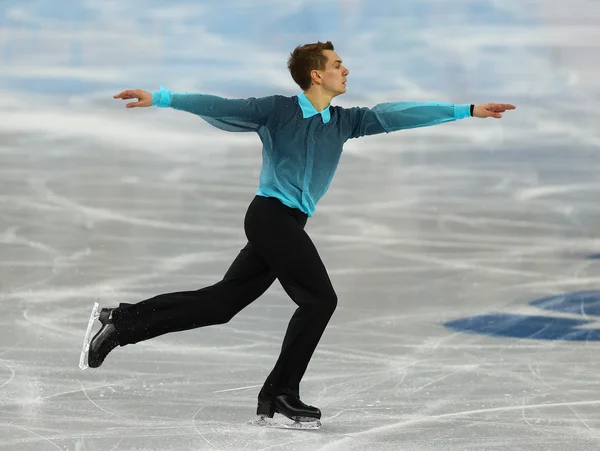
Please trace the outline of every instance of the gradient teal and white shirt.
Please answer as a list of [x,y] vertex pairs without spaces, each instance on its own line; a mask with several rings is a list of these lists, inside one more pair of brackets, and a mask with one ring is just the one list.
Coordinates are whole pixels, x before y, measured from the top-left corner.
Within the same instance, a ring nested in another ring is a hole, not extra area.
[[178,93],[162,88],[152,94],[152,105],[160,107],[168,107],[197,115],[213,126],[223,130],[235,132],[257,132],[263,144],[263,163],[256,195],[278,198],[283,204],[300,210],[311,217],[317,204],[329,188],[339,162],[344,144],[348,139],[406,129],[429,126],[460,119],[470,116],[470,104],[455,104],[436,102],[399,102],[381,103],[372,108],[360,107],[346,108],[330,105],[318,112],[303,93],[293,96],[274,95],[260,98],[228,99],[212,95],[189,93]]

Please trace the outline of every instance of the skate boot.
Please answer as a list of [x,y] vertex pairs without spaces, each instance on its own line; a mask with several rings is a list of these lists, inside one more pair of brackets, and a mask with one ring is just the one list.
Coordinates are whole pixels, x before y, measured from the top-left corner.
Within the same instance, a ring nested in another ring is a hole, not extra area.
[[271,397],[259,394],[257,410],[257,415],[259,416],[258,425],[274,425],[266,419],[272,419],[275,413],[282,415],[294,422],[290,424],[275,422],[274,426],[280,426],[293,428],[314,429],[318,429],[321,425],[320,419],[321,417],[321,412],[318,408],[304,404],[298,396],[290,394],[281,394],[277,396]]
[[103,308],[100,313],[98,318],[102,325],[101,329],[96,334],[91,340],[88,355],[88,366],[91,368],[96,368],[100,366],[106,357],[113,349],[119,345],[116,329],[112,320],[112,313],[113,309]]
[[98,318],[101,324],[104,325],[111,319],[112,321],[112,314],[113,308],[102,308],[100,311],[99,316]]

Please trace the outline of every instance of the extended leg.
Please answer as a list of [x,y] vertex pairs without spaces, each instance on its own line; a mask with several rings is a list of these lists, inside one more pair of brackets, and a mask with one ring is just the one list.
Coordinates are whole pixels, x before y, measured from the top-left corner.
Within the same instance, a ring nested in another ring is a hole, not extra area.
[[88,360],[89,366],[94,368],[100,366],[110,351],[118,345],[124,346],[171,332],[191,329],[210,325],[226,323],[239,312],[263,294],[275,280],[266,261],[256,252],[253,245],[248,243],[232,264],[222,280],[216,284],[199,290],[162,294],[136,304],[122,304],[111,312],[111,318],[105,322],[100,330],[91,341]]
[[267,263],[255,250],[253,245],[249,243],[241,251],[221,281],[211,286],[196,290],[162,294],[136,304],[126,306],[116,309],[113,313],[114,323],[119,335],[119,341],[121,345],[139,342],[170,332],[181,331],[211,325],[226,323],[239,312],[259,297],[271,286],[275,279]]

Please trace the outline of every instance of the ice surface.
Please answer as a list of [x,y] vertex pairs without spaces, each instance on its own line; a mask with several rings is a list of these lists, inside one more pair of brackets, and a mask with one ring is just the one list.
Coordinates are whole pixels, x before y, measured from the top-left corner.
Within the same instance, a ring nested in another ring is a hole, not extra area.
[[[595,1],[548,2],[520,1],[282,2],[114,1],[71,1],[55,2],[10,2],[0,16],[0,82],[0,365],[0,450],[20,451],[353,450],[457,450],[597,451],[600,446],[600,280],[599,83],[600,9]],[[323,410],[323,426],[316,432],[255,427],[256,392],[274,363],[294,306],[278,284],[226,325],[173,334],[112,351],[101,368],[81,371],[77,363],[91,308],[141,300],[162,292],[199,288],[217,282],[244,243],[243,216],[255,190],[260,162],[260,142],[254,135],[219,132],[188,114],[161,110],[127,110],[110,96],[125,88],[155,89],[162,84],[173,90],[209,92],[232,97],[297,92],[285,69],[285,57],[296,44],[331,38],[350,69],[348,93],[336,103],[368,106],[387,100],[500,101],[518,105],[502,121],[474,120],[350,141],[333,184],[307,228],[321,252],[339,296],[339,306],[300,386],[303,400]]]

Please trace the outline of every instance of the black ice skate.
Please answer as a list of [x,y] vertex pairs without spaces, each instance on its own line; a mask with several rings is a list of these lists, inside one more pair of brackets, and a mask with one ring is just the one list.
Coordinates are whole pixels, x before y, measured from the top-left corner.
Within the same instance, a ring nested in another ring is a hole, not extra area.
[[[308,429],[318,429],[321,425],[320,419],[322,414],[319,409],[315,407],[307,405],[300,400],[298,396],[287,394],[283,394],[273,397],[269,397],[259,394],[257,413],[259,417],[257,425],[279,426],[284,427]],[[291,424],[267,421],[273,418],[275,413],[282,415],[294,422]]]
[[[105,308],[98,312],[99,303],[95,303],[91,313],[80,359],[80,368],[84,369],[89,367],[96,368],[100,366],[108,354],[119,344],[115,327],[112,321],[112,313],[113,309]],[[98,331],[90,341],[91,329],[95,319],[98,319],[102,325],[101,329]]]
[[102,325],[104,325],[110,320],[112,320],[112,314],[113,308],[104,308],[100,311],[98,319]]

